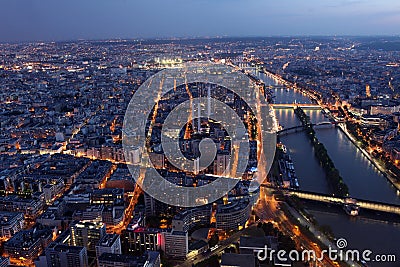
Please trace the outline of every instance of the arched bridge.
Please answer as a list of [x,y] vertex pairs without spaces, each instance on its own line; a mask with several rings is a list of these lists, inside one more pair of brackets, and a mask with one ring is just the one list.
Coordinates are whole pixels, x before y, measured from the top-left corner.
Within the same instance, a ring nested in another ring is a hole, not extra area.
[[[400,205],[391,204],[379,202],[371,201],[367,200],[355,199],[357,205],[361,208],[378,211],[392,213],[400,215]],[[346,198],[340,197],[335,197],[328,195],[314,193],[302,191],[294,191],[294,190],[289,193],[295,195],[300,198],[305,199],[323,202],[330,203],[328,202],[335,203],[339,203],[344,204]]]
[[[283,191],[290,195],[296,196],[301,199],[311,200],[320,202],[329,203],[344,204],[348,197],[342,197],[334,196],[326,194],[297,190],[289,189],[283,189]],[[400,214],[400,205],[386,203],[367,200],[358,199],[352,198],[359,207],[365,209],[396,214]],[[263,187],[274,188],[269,186],[262,185]]]
[[298,107],[300,107],[303,109],[321,109],[321,106],[317,104],[311,104],[293,103],[292,104],[286,103],[288,104],[285,103],[281,104],[271,104],[271,106],[275,109],[294,109]]
[[[285,128],[277,132],[278,135],[285,135],[299,132],[304,131],[304,126],[302,125],[298,125],[300,126],[288,127],[290,128]],[[320,122],[315,124],[309,124],[315,128],[321,127],[331,126],[335,126],[337,122],[325,121],[324,122]]]

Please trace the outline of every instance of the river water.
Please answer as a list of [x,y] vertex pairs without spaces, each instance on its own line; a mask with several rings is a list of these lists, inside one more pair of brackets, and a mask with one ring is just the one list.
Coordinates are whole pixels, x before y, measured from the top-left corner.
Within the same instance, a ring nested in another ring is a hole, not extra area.
[[[355,198],[390,203],[400,204],[400,199],[397,191],[375,167],[347,137],[340,129],[334,128],[321,128],[315,130],[318,138],[325,146],[332,160],[349,188],[350,195]],[[375,221],[362,217],[362,209],[359,216],[353,219],[343,212],[337,210],[330,212],[329,210],[311,209],[310,211],[321,225],[329,225],[337,238],[346,238],[350,248],[369,249],[376,253],[397,254],[398,263],[370,264],[372,266],[400,266],[400,227],[384,221],[378,217]],[[313,149],[304,132],[300,132],[281,136],[280,141],[285,144],[293,159],[301,190],[323,193],[331,193],[325,178],[325,174],[315,157]],[[274,89],[275,103],[312,103],[309,98],[296,90],[282,88],[278,87]],[[276,109],[275,113],[280,124],[287,128],[301,124],[295,115],[292,109]],[[305,110],[312,122],[316,123],[328,120],[320,110]],[[255,74],[264,81],[266,85],[280,85],[274,80],[261,72]]]

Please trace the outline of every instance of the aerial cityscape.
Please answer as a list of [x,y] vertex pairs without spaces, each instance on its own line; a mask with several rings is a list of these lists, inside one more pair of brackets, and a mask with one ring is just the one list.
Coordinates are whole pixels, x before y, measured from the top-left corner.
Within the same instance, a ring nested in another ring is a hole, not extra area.
[[77,38],[66,31],[66,38],[52,37],[51,32],[27,37],[6,31],[0,32],[0,131],[0,266],[73,267],[156,267],[165,266],[212,267],[295,266],[304,267],[377,266],[400,267],[400,37],[392,34],[335,34],[329,31],[325,34],[258,34],[252,37],[241,32],[225,35],[180,32],[167,38],[158,34],[116,38],[112,36]]

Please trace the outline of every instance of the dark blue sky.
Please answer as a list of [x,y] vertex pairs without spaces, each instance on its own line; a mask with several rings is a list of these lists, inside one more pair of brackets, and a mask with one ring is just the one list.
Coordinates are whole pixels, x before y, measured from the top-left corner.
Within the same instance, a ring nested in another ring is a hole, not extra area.
[[209,0],[49,0],[1,0],[0,7],[0,41],[53,40],[88,39],[166,37],[225,36],[313,35],[400,35],[400,0],[394,0]]

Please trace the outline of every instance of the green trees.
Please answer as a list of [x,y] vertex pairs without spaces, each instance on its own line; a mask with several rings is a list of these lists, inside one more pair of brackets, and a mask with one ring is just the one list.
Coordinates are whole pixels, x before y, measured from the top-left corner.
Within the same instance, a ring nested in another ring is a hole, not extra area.
[[320,143],[316,135],[309,117],[305,113],[300,107],[295,108],[295,113],[301,122],[313,146],[316,158],[318,159],[325,172],[327,180],[335,195],[342,196],[347,196],[349,193],[347,185],[344,182],[333,162],[329,156],[327,151],[324,145]]

